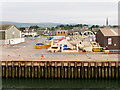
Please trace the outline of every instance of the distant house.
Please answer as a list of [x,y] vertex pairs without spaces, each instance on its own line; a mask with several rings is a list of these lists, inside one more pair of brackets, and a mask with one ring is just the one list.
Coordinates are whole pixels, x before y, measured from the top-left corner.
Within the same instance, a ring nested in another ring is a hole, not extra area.
[[3,44],[16,44],[21,42],[25,42],[24,41],[21,37],[21,31],[19,31],[15,25],[11,24],[6,24],[8,25],[0,25],[0,40],[2,43]]
[[57,30],[56,32],[56,36],[63,36],[67,37],[67,31],[65,30]]
[[115,29],[107,27],[107,28],[100,29],[97,33],[96,36],[96,40],[101,46],[105,46],[107,49],[112,50],[118,50],[119,49],[120,51],[120,36],[119,32],[120,32],[119,30],[115,28]]
[[23,37],[24,36],[27,35],[36,36],[37,34],[38,33],[32,30],[29,30],[27,31],[22,32]]

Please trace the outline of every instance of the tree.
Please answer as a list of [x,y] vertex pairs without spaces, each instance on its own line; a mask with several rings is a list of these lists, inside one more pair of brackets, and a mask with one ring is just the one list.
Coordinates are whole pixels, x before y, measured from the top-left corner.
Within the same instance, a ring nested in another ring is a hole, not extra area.
[[36,25],[34,26],[30,26],[29,30],[30,29],[36,29],[36,30],[40,27]]
[[23,32],[25,29],[25,27],[21,27],[20,30]]

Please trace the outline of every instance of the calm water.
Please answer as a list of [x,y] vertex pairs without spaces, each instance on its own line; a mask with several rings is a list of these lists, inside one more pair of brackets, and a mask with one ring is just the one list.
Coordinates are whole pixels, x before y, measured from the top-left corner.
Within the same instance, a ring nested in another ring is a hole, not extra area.
[[60,80],[54,79],[13,79],[15,80],[11,79],[3,79],[2,82],[2,87],[5,88],[120,88],[120,81],[118,80],[84,80],[76,79],[72,80],[66,79],[58,79]]

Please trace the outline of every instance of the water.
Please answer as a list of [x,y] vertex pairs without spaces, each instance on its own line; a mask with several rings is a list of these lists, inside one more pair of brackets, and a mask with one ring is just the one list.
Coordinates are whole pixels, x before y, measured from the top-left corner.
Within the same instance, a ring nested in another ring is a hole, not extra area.
[[87,80],[75,79],[71,80],[73,79],[13,79],[15,80],[11,79],[3,79],[2,82],[2,87],[5,88],[120,88],[120,81],[118,80]]

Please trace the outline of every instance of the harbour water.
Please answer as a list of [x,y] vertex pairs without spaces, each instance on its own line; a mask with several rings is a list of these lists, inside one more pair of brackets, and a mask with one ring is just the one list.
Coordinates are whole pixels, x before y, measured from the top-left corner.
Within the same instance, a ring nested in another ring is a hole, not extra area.
[[2,88],[120,88],[120,81],[118,80],[111,80],[105,79],[107,80],[101,79],[96,80],[90,79],[86,79],[88,80],[84,79],[2,79]]

